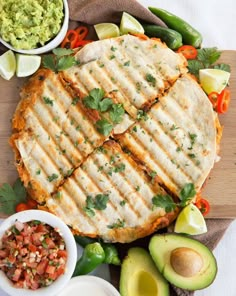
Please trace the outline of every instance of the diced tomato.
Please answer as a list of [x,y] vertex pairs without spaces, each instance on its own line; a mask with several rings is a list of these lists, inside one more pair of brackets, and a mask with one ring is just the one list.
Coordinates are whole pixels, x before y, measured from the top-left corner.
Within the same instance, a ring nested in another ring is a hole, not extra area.
[[66,267],[62,266],[58,268],[56,272],[58,277],[63,274],[64,274],[65,270],[65,268]]
[[48,233],[48,230],[45,225],[41,224],[40,224],[38,225],[37,226],[37,227],[35,231],[37,232],[41,232],[45,234]]
[[37,247],[35,245],[31,244],[29,244],[29,247],[28,247],[31,252],[36,252],[37,251]]
[[51,249],[55,248],[55,244],[51,238],[47,237],[45,240],[46,243],[49,249]]
[[20,248],[20,252],[21,256],[24,256],[28,253],[28,249],[26,248],[22,248],[21,250]]
[[15,237],[18,242],[20,241],[23,242],[24,238],[22,235],[16,235]]
[[48,265],[46,269],[46,273],[53,274],[55,272],[56,268],[56,267],[52,265]]
[[16,260],[16,257],[10,254],[8,257],[8,261],[12,264],[14,264]]
[[24,244],[27,245],[31,243],[32,241],[32,237],[30,236],[25,236],[24,239]]
[[50,274],[49,273],[49,278],[52,280],[56,280],[58,277],[57,272],[55,272]]
[[32,236],[33,244],[37,246],[41,245],[42,243],[42,238],[44,234],[45,233],[39,232],[35,233],[33,233]]
[[60,257],[67,258],[67,251],[65,250],[58,250],[57,254],[59,258]]
[[39,283],[37,281],[31,280],[31,289],[34,290],[38,289],[39,287]]
[[48,261],[47,259],[43,259],[38,265],[36,269],[37,274],[41,275],[44,274],[48,265]]
[[0,250],[0,258],[6,258],[8,256],[9,252],[8,250]]
[[20,269],[16,269],[13,276],[12,275],[12,280],[16,282],[18,281],[21,275],[22,271]]

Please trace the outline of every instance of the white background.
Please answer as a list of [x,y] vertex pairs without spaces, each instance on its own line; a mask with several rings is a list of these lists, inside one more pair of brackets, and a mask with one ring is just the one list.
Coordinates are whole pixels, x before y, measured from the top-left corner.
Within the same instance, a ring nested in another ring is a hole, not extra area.
[[[191,0],[138,0],[145,6],[151,6],[163,8],[183,18],[199,30],[204,36],[203,46],[207,47],[216,46],[220,49],[232,49],[236,50],[236,0],[199,0],[195,1]],[[236,296],[236,220],[228,229],[223,239],[214,251],[218,264],[218,274],[214,283],[208,288],[195,293],[196,296]],[[0,296],[6,296],[0,289]],[[102,273],[104,274],[104,269]]]
[[[139,0],[146,7],[151,6],[165,9],[183,18],[202,33],[203,37],[203,46],[208,47],[216,46],[220,49],[229,49],[236,50],[236,0],[152,0]],[[214,251],[218,264],[218,274],[216,279],[212,285],[206,289],[196,292],[194,296],[236,296],[236,221],[234,221],[227,231],[223,239]]]

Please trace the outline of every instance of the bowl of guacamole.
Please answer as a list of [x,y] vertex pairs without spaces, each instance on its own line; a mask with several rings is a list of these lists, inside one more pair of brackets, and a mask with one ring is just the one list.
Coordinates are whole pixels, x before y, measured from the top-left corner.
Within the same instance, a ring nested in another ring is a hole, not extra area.
[[68,5],[67,0],[0,0],[0,40],[4,45],[13,50],[22,53],[37,54],[46,52],[58,46],[64,38],[68,28],[69,16]]

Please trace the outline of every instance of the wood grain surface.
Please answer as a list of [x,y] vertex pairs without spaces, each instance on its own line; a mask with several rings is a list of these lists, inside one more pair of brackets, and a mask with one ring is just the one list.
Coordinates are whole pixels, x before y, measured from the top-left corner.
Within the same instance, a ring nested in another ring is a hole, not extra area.
[[[208,217],[223,218],[236,218],[236,51],[224,51],[221,57],[221,61],[230,64],[232,72],[230,81],[231,99],[230,109],[228,113],[224,115],[220,115],[220,120],[224,127],[223,137],[221,145],[221,161],[215,165],[207,181],[203,192],[205,197],[210,201],[211,207],[211,211]],[[11,119],[19,99],[19,94],[20,88],[26,80],[14,78],[9,81],[5,81],[0,76],[0,184],[6,182],[12,184],[17,177],[17,173],[14,164],[14,160],[13,153],[8,143],[8,139],[11,134]]]

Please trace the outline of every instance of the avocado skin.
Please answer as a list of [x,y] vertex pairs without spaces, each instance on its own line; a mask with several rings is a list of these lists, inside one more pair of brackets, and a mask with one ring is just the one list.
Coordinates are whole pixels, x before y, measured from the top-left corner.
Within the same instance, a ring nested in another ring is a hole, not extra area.
[[[167,281],[177,287],[180,288],[192,291],[203,289],[209,286],[214,280],[216,276],[217,272],[217,263],[215,258],[213,254],[207,247],[197,240],[191,238],[184,235],[175,234],[169,233],[171,234],[155,235],[151,238],[149,245],[149,250],[152,258],[156,265],[158,269]],[[184,277],[176,273],[170,263],[170,256],[172,251],[179,247],[184,247],[193,249],[201,255],[204,263],[201,271],[196,275],[192,277]]]
[[[137,290],[131,290],[130,286],[135,287],[142,285],[144,288],[145,282],[140,283],[140,282],[136,285],[132,285],[132,280],[135,281],[135,277],[141,274],[150,274],[152,279],[152,283],[156,283],[158,293],[153,294],[152,296],[159,296],[157,295],[165,296],[169,296],[169,287],[168,283],[164,278],[159,272],[154,263],[149,253],[145,249],[138,247],[133,248],[129,249],[128,253],[122,263],[121,269],[120,284],[120,292],[121,296],[144,296],[144,291],[138,293]],[[150,287],[150,282],[145,285]],[[147,295],[150,295],[150,289]]]

